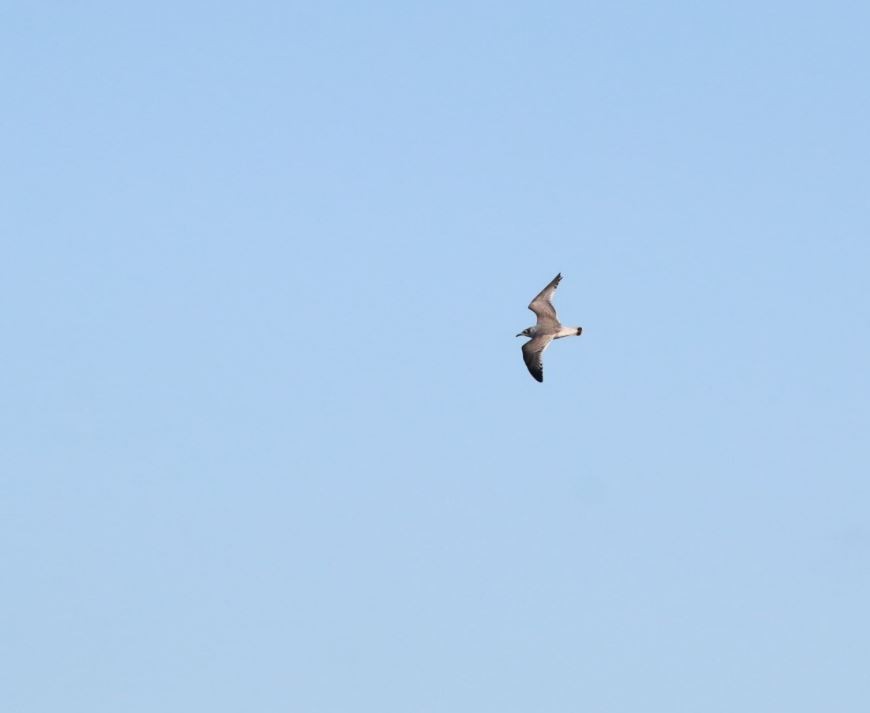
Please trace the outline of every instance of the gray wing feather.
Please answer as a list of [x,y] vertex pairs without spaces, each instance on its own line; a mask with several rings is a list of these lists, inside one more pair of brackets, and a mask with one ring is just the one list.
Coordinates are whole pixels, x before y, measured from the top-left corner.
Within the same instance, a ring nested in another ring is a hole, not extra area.
[[531,302],[528,307],[537,317],[538,326],[545,322],[555,327],[560,327],[555,309],[552,303],[553,296],[562,278],[561,273],[559,273]]
[[543,382],[543,373],[542,354],[552,341],[553,335],[539,335],[524,344],[522,347],[524,361],[531,375],[539,382]]

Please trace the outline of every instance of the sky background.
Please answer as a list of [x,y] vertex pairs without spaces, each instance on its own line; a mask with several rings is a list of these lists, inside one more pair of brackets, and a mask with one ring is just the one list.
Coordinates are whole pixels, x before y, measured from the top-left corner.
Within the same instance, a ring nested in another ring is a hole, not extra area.
[[[870,54],[866,3],[293,2],[13,2],[0,8],[2,92],[0,198],[0,396],[0,709],[18,712],[606,713],[866,712],[870,703],[870,291]],[[585,331],[548,349],[544,384],[531,380],[514,334],[534,322],[526,304],[560,270],[565,276],[555,302],[564,321]]]

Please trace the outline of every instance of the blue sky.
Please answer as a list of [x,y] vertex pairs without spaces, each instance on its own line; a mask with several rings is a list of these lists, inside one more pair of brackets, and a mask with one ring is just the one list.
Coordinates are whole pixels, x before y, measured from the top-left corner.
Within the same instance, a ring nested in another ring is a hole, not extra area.
[[[867,29],[870,11],[860,3],[283,3],[81,3],[7,3],[0,12],[0,66],[3,72],[0,311],[3,334],[2,404],[0,704],[9,711],[554,712],[650,713],[762,711],[864,713],[870,700],[869,296],[870,156]],[[585,332],[548,350],[543,385],[527,375],[514,334],[533,322],[527,302],[560,270],[565,276],[556,301],[562,317]]]

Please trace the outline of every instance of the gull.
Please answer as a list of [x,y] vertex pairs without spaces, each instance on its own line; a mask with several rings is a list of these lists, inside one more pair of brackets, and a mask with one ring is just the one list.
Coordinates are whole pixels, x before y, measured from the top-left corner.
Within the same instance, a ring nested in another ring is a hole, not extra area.
[[543,381],[542,353],[554,339],[570,336],[579,336],[582,332],[582,327],[564,327],[558,320],[556,312],[552,302],[552,298],[562,278],[561,272],[531,301],[528,307],[537,317],[536,325],[525,329],[515,336],[524,336],[532,338],[522,346],[523,357],[526,365],[532,376],[539,382]]

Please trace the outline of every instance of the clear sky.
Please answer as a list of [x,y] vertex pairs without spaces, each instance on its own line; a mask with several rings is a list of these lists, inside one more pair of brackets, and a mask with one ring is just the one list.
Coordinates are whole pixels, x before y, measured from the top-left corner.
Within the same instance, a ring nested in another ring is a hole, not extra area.
[[[293,2],[13,2],[0,9],[2,86],[0,459],[0,709],[17,713],[290,712],[311,713],[866,713],[870,704],[870,291],[870,10],[865,3]],[[565,276],[555,302],[564,321],[585,331],[548,349],[544,384],[528,376],[515,334],[534,322],[527,302],[560,270]]]

